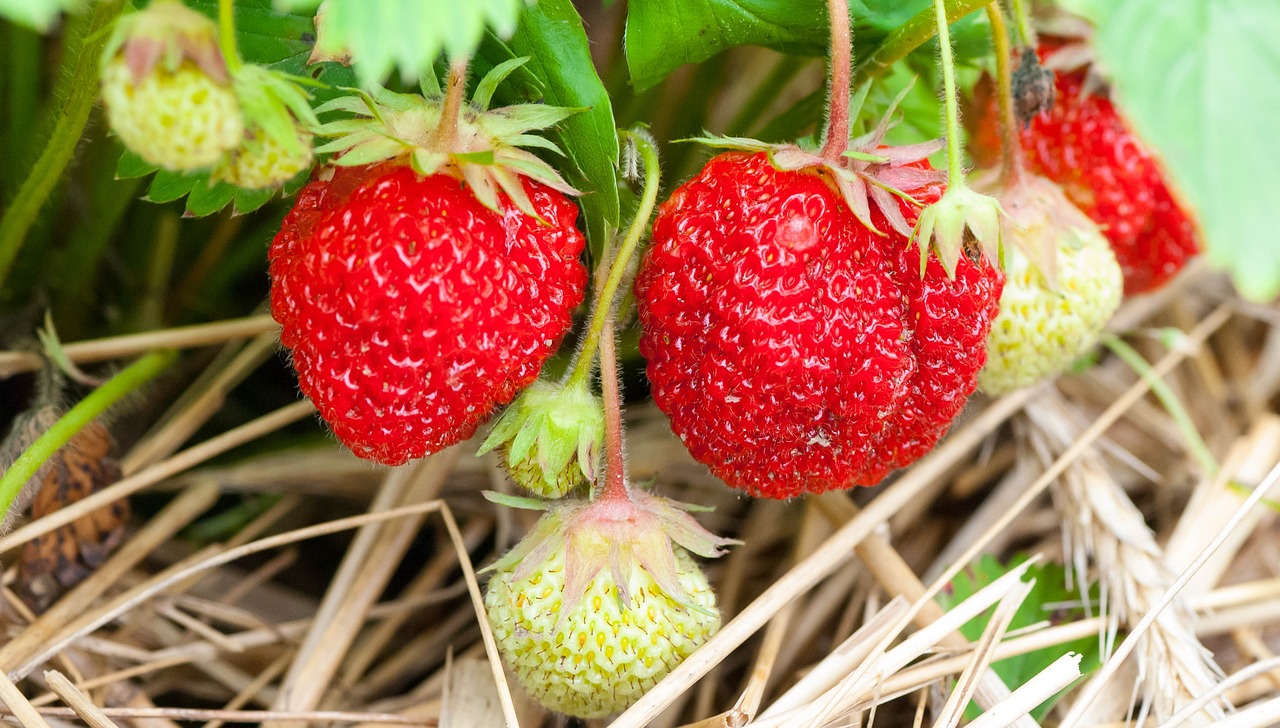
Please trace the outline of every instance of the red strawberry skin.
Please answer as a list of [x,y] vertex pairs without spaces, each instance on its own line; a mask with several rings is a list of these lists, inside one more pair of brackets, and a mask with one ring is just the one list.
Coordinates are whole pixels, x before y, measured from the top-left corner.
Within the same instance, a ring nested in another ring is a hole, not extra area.
[[[1056,102],[1050,111],[1037,115],[1019,135],[1029,169],[1060,184],[1070,200],[1099,225],[1110,242],[1124,273],[1126,295],[1145,293],[1161,287],[1199,252],[1194,225],[1169,192],[1156,159],[1130,130],[1104,91],[1085,92],[1085,72],[1055,73]],[[979,112],[973,144],[975,157],[983,164],[999,163],[999,115],[992,85],[986,78],[976,92]],[[1061,44],[1049,38],[1037,51],[1043,60]]]
[[329,180],[315,179],[302,190],[269,249],[272,315],[282,325],[281,342],[290,349],[302,392],[311,398],[340,441],[361,457],[396,466],[469,438],[494,410],[532,382],[571,324],[571,312],[583,299],[586,273],[580,259],[585,239],[574,226],[578,208],[559,193],[527,180],[526,191],[545,223],[526,216],[503,196],[500,214],[483,207],[464,183],[444,173],[421,178],[406,166],[387,164],[372,168],[338,168]]
[[[872,221],[889,235],[877,236],[862,225],[828,183],[813,173],[777,170],[764,154],[729,152],[716,157],[659,208],[652,242],[636,282],[644,354],[654,397],[691,453],[728,484],[756,495],[778,498],[879,483],[893,469],[908,465],[930,450],[965,404],[986,357],[984,342],[997,309],[1003,278],[984,258],[977,264],[963,256],[953,282],[933,255],[922,280],[919,247],[910,247],[874,210]],[[942,188],[935,186],[912,193],[926,203],[938,199]],[[901,203],[909,224],[916,220],[915,207]]]

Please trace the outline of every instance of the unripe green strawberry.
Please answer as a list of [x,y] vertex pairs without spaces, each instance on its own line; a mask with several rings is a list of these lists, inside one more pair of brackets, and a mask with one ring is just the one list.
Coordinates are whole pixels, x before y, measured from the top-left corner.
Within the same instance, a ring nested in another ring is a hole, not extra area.
[[1005,286],[1000,299],[1000,309],[987,340],[987,363],[979,375],[979,386],[988,393],[1001,394],[1039,382],[1063,371],[1095,344],[1098,335],[1121,301],[1124,283],[1122,272],[1113,252],[1098,227],[1067,200],[1060,188],[1044,178],[1028,176],[1022,182],[997,194],[1010,219],[1004,222],[1004,236],[1006,247]]
[[320,126],[306,94],[293,78],[256,65],[245,64],[235,72],[234,87],[244,112],[246,127],[244,139],[213,172],[212,178],[250,189],[262,189],[280,186],[310,167],[314,158],[312,130]]
[[276,187],[283,184],[310,167],[313,160],[312,134],[300,129],[295,133],[295,145],[286,145],[259,129],[228,156],[226,162],[215,170],[215,178],[248,189],[262,189]]
[[176,2],[157,0],[145,10],[122,18],[105,50],[101,70],[101,92],[111,129],[126,147],[146,161],[173,171],[192,171],[211,167],[244,139],[244,118],[216,40],[216,29],[211,19]]
[[585,381],[556,384],[539,380],[522,392],[506,410],[477,454],[481,454],[498,449],[502,463],[516,483],[528,490],[545,498],[560,498],[578,486],[594,480],[604,435],[604,420],[600,401],[591,391]]
[[730,541],[713,536],[670,501],[638,491],[631,494],[631,500],[602,497],[593,502],[567,502],[551,505],[532,533],[497,563],[484,600],[499,650],[523,687],[545,707],[585,719],[607,716],[630,706],[713,634],[721,623],[710,583],[686,550],[713,557]]

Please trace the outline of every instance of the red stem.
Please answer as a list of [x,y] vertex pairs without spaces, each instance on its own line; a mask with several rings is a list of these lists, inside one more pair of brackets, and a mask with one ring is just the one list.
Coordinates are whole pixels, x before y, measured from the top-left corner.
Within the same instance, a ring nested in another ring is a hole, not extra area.
[[599,344],[605,432],[606,478],[597,498],[630,500],[625,470],[623,447],[622,421],[619,390],[613,312],[606,319],[604,331]]
[[847,149],[850,133],[849,107],[852,59],[851,34],[848,10],[848,0],[828,0],[829,19],[831,34],[830,45],[829,114],[825,145],[822,151],[823,158],[830,161],[838,161]]

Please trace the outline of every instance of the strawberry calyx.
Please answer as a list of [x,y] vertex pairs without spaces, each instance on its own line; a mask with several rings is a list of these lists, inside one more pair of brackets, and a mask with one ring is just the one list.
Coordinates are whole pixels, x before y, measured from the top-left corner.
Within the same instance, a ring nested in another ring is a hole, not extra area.
[[[753,139],[737,137],[705,137],[691,140],[717,148],[767,154],[776,169],[788,171],[806,171],[819,175],[832,186],[865,228],[881,236],[887,235],[872,222],[871,209],[875,207],[894,231],[907,238],[913,230],[902,214],[898,198],[922,206],[909,192],[946,180],[944,174],[923,163],[932,154],[942,148],[943,142],[939,140],[895,147],[883,145],[884,137],[893,125],[893,115],[909,87],[893,101],[874,129],[863,135],[850,139],[847,149],[834,158],[823,149],[814,149],[795,144],[771,144]],[[860,108],[870,86],[864,83],[853,103],[855,109]]]
[[985,190],[997,200],[1005,214],[999,222],[1002,228],[1003,240],[1025,256],[1042,277],[1048,290],[1058,290],[1058,261],[1061,251],[1078,249],[1086,239],[1095,239],[1102,234],[1096,224],[1068,200],[1060,186],[1041,176],[1025,172],[1014,181],[1002,184],[986,176],[975,181],[975,187]]
[[927,261],[927,249],[931,244],[950,279],[954,277],[961,254],[971,254],[976,243],[977,253],[998,264],[1002,261],[1002,228],[1000,219],[1005,213],[997,199],[973,190],[965,183],[949,185],[942,197],[921,212],[911,237],[921,245],[921,274],[923,275]]
[[691,506],[635,489],[627,499],[599,498],[593,501],[572,500],[547,502],[486,492],[485,498],[506,506],[546,511],[529,535],[485,571],[514,569],[513,580],[519,581],[530,576],[561,549],[565,549],[565,572],[560,619],[574,610],[594,579],[606,569],[616,585],[620,604],[631,604],[630,588],[632,569],[639,568],[648,574],[670,599],[688,609],[700,612],[708,611],[693,600],[679,581],[674,548],[678,546],[700,556],[714,558],[722,555],[726,547],[740,542],[714,535],[699,524],[689,513]]
[[[259,154],[269,145],[294,162],[290,167],[299,170],[310,165],[312,157],[311,138],[321,126],[308,100],[309,96],[302,86],[311,81],[253,64],[241,64],[232,74],[233,87],[242,109],[245,123],[245,138],[239,147],[229,152],[227,160],[213,169],[212,180],[243,184],[237,173],[241,156]],[[273,182],[278,184],[286,182],[289,176]]]
[[579,486],[595,481],[604,439],[604,415],[600,399],[592,392],[585,379],[572,379],[562,385],[539,379],[523,391],[505,411],[476,454],[481,455],[496,449],[500,452],[503,464],[516,482],[526,489],[546,497],[559,498]]
[[[498,65],[478,83],[471,101],[459,103],[456,115],[449,115],[450,98],[437,88],[424,88],[424,95],[395,93],[379,87],[368,92],[352,89],[352,95],[340,97],[317,108],[316,113],[340,111],[354,116],[324,123],[317,132],[335,139],[317,148],[316,152],[338,154],[330,163],[340,166],[366,166],[389,160],[405,161],[421,176],[445,173],[467,182],[482,205],[497,211],[500,191],[520,210],[531,217],[539,217],[521,182],[524,177],[566,194],[580,194],[548,163],[525,148],[538,148],[563,155],[554,143],[531,132],[546,129],[582,110],[574,108],[529,104],[489,109],[496,86],[529,58],[517,58]],[[436,79],[428,77],[427,86]]]
[[1059,11],[1052,15],[1038,18],[1035,24],[1041,36],[1039,45],[1046,51],[1042,60],[1044,66],[1051,70],[1061,72],[1071,72],[1083,70],[1096,64],[1097,58],[1092,45],[1094,30],[1092,26],[1082,18]]
[[118,55],[122,55],[134,84],[138,84],[158,66],[173,72],[185,62],[191,62],[210,78],[222,85],[231,84],[231,78],[226,60],[218,43],[216,26],[211,19],[176,0],[156,0],[144,10],[123,16],[117,22],[103,52],[102,61],[104,65]]

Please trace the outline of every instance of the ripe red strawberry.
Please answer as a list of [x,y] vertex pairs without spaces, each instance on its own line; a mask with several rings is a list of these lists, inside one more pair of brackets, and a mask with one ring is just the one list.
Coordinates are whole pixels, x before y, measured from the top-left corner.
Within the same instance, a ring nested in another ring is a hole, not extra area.
[[[322,169],[301,193],[269,250],[272,312],[282,326],[281,342],[291,350],[300,385],[340,440],[360,456],[394,466],[470,437],[494,410],[535,379],[545,359],[557,349],[584,294],[586,273],[580,259],[585,240],[575,226],[577,208],[563,193],[570,189],[539,158],[503,143],[504,135],[535,129],[515,106],[492,115],[464,103],[456,135],[436,136],[425,120],[440,117],[440,101],[380,92],[373,95],[383,107],[376,114],[360,100],[338,100],[333,108],[366,111],[371,119],[334,122],[351,134],[319,151],[344,151],[336,169]],[[472,163],[479,147],[492,154],[493,163]],[[533,180],[503,165],[516,159]]]
[[[1003,277],[984,256],[960,256],[954,280],[949,280],[937,255],[930,252],[922,277],[920,249],[907,243],[919,209],[907,202],[889,197],[888,209],[903,216],[896,222],[886,217],[883,204],[871,207],[867,220],[883,234],[872,233],[819,168],[778,169],[766,154],[731,152],[717,156],[661,206],[654,225],[653,242],[635,284],[643,333],[641,344],[654,397],[691,453],[729,484],[754,494],[778,498],[879,482],[889,471],[909,464],[931,449],[966,402],[986,358],[984,342],[997,309]],[[923,204],[939,199],[941,184],[902,186]]]
[[[1170,195],[1157,161],[1128,127],[1103,89],[1089,89],[1085,70],[1056,73],[1056,101],[1049,111],[1036,115],[1020,135],[1028,169],[1061,184],[1069,199],[1101,227],[1124,271],[1126,296],[1160,288],[1198,252],[1194,224]],[[973,153],[981,165],[994,164],[999,158],[999,116],[993,85],[986,78],[974,92],[978,114],[974,120]],[[1037,51],[1044,60],[1064,45],[1061,40],[1046,40]]]
[[[313,400],[340,440],[361,456],[394,466],[470,437],[498,404],[505,403],[536,378],[544,359],[554,352],[571,322],[571,312],[582,300],[586,273],[579,259],[585,241],[574,225],[578,209],[561,194],[536,183],[526,183],[529,197],[548,225],[524,214],[504,198],[499,214],[482,207],[466,184],[444,173],[420,178],[409,166],[395,165],[378,170],[341,170],[332,181],[314,180],[301,195],[306,205],[290,213],[270,250],[273,313],[282,326],[281,342],[290,349],[303,392]],[[343,194],[348,175],[365,179],[360,186]]]

